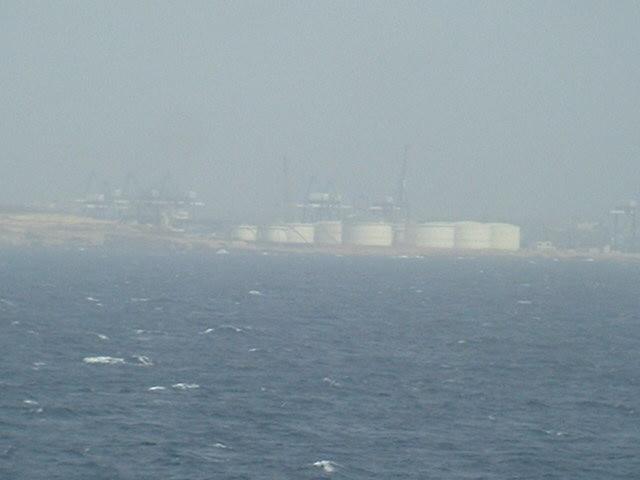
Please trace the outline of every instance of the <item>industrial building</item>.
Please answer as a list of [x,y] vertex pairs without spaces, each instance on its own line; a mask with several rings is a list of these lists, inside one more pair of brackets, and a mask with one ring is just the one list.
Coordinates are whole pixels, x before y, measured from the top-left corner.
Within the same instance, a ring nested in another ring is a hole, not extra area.
[[640,242],[638,236],[638,213],[639,207],[637,201],[629,201],[610,210],[611,228],[610,227],[611,248],[616,251],[631,253],[635,253],[640,251]]
[[267,245],[315,246],[328,248],[338,246],[356,248],[391,248],[410,250],[442,252],[449,251],[496,251],[511,252],[519,250],[521,242],[520,227],[505,223],[485,223],[473,221],[415,223],[410,220],[409,207],[406,195],[406,179],[409,148],[405,148],[404,156],[401,163],[400,173],[394,193],[386,196],[381,201],[357,209],[343,201],[343,196],[332,188],[327,188],[323,191],[314,190],[315,176],[311,177],[303,202],[295,203],[290,201],[289,166],[286,158],[283,163],[283,198],[281,220],[264,225],[238,225],[231,229],[230,240]]
[[124,188],[112,190],[105,181],[96,189],[91,176],[87,188],[87,193],[75,202],[80,214],[96,219],[117,221],[125,223],[147,224],[180,231],[187,229],[196,217],[197,211],[205,205],[198,200],[196,192],[190,191],[183,194],[176,194],[168,185],[169,180],[165,177],[159,188],[153,188],[145,190],[140,189],[132,175],[128,175],[125,180]]

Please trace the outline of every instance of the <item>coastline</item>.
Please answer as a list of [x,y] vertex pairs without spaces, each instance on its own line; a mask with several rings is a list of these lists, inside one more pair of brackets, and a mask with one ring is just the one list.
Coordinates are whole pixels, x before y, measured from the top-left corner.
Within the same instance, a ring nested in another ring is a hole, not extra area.
[[110,250],[181,251],[198,251],[214,253],[234,252],[306,255],[363,256],[414,258],[454,258],[458,257],[507,258],[581,259],[587,261],[604,260],[630,262],[640,262],[640,254],[613,252],[604,252],[593,249],[579,250],[546,249],[542,250],[522,249],[517,251],[477,250],[429,250],[406,246],[382,247],[357,247],[346,245],[298,245],[263,243],[252,243],[228,240],[211,235],[197,234],[173,231],[153,226],[128,224],[71,215],[48,214],[0,214],[0,249],[27,248],[43,248],[47,249],[66,248],[98,248]]

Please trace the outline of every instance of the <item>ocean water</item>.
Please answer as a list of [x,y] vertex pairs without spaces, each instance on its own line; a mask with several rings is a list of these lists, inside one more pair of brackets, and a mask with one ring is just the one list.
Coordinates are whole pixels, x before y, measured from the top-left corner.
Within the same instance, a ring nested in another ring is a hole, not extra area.
[[640,264],[575,260],[487,258],[366,258],[240,254],[131,254],[96,251],[39,252],[14,250],[0,252],[0,478],[7,479],[592,479],[640,478]]

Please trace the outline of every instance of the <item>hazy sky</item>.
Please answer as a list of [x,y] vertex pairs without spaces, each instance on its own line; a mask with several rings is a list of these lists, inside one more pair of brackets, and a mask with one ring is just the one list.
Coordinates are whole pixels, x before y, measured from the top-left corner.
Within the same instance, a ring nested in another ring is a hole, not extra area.
[[427,2],[375,1],[139,2],[32,2],[0,0],[0,203],[73,198],[83,193],[91,170],[116,187],[131,170],[143,186],[153,186],[169,171],[177,188],[194,188],[217,217],[248,217],[271,212],[281,199],[282,155],[289,157],[297,195],[302,195],[312,173],[318,176],[318,187],[331,180],[349,197],[376,199],[394,191],[404,144],[411,144],[408,189],[413,209],[420,218],[509,220],[600,216],[611,203],[640,193],[640,1]]

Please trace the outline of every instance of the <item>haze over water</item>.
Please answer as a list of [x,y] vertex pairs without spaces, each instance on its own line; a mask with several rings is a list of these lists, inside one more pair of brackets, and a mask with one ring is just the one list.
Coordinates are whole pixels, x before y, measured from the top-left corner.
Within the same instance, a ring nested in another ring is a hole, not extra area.
[[238,254],[177,254],[173,256],[92,251],[45,252],[5,249],[0,260],[0,477],[15,479],[117,479],[168,478],[203,479],[423,478],[567,479],[635,478],[640,467],[637,457],[640,388],[637,356],[640,265],[597,261],[508,258],[387,258]]
[[319,190],[332,183],[352,201],[371,202],[393,193],[404,146],[410,144],[408,196],[417,220],[466,219],[520,223],[575,219],[601,220],[613,204],[638,195],[640,39],[640,2],[612,1],[463,2],[439,1],[295,2],[253,1],[237,2],[38,2],[4,1],[0,4],[0,112],[0,204],[74,199],[86,193],[90,172],[95,171],[95,189],[106,183],[121,188],[128,171],[136,175],[142,188],[156,188],[168,172],[177,191],[196,190],[207,204],[209,216],[236,221],[267,221],[276,214],[282,197],[281,162],[284,154],[290,159],[294,198],[300,200],[313,174]]

